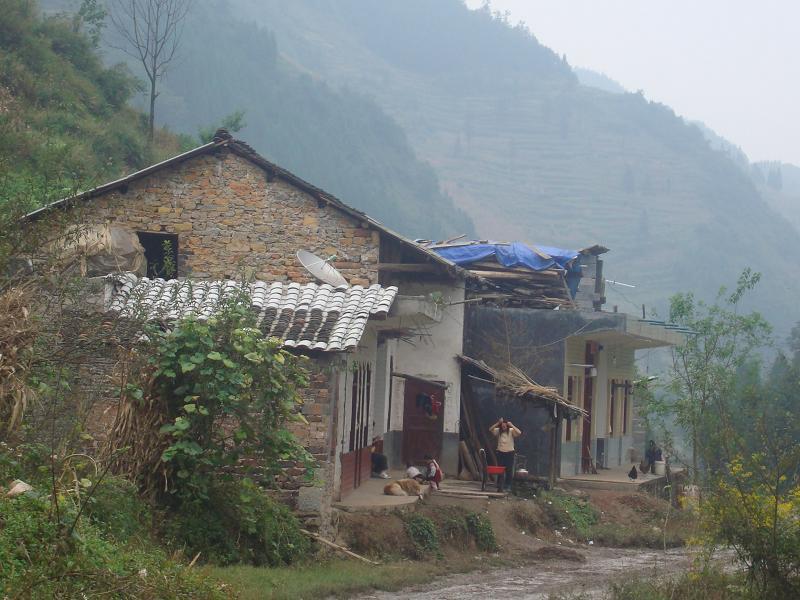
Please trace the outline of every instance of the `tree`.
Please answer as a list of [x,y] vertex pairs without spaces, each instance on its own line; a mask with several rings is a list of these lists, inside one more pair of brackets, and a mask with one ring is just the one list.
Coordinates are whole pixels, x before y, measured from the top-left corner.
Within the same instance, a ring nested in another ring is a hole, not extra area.
[[746,269],[739,278],[735,291],[729,295],[722,289],[714,303],[710,305],[698,300],[690,293],[676,294],[670,300],[670,320],[686,327],[692,331],[684,345],[674,348],[672,352],[672,376],[669,388],[670,393],[660,411],[675,415],[678,424],[686,431],[691,447],[691,475],[696,481],[703,462],[704,467],[717,468],[719,456],[714,450],[720,432],[719,419],[723,412],[728,413],[729,402],[736,388],[737,372],[751,360],[756,349],[767,344],[771,328],[759,313],[753,312],[743,315],[739,311],[743,297],[757,285],[761,275]]
[[100,42],[104,23],[107,15],[106,10],[99,0],[82,0],[81,4],[78,11],[72,18],[73,30],[76,33],[84,29],[87,38],[91,42],[92,47],[97,48]]
[[218,126],[202,127],[198,129],[198,135],[201,144],[205,144],[211,142],[217,130],[223,128],[232,133],[238,132],[247,125],[244,120],[245,114],[245,110],[237,110],[222,119]]
[[125,43],[118,48],[143,64],[149,85],[148,137],[152,143],[154,132],[155,103],[159,93],[157,87],[169,64],[175,56],[180,43],[184,21],[192,4],[192,0],[112,0],[110,18],[115,28]]

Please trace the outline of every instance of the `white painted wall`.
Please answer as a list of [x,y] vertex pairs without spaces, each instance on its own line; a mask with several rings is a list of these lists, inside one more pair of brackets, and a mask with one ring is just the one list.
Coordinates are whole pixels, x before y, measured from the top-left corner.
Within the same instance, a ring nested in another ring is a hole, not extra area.
[[[395,357],[395,371],[428,379],[446,382],[449,386],[445,392],[444,405],[444,432],[459,432],[461,368],[456,356],[463,352],[464,294],[464,281],[453,284],[439,283],[410,283],[402,285],[402,294],[410,296],[427,296],[432,293],[441,293],[444,304],[441,322],[431,324],[429,320],[421,317],[402,317],[400,326],[414,330],[417,334],[406,340],[399,340]],[[404,382],[398,378],[393,378],[393,412],[391,420],[391,430],[402,430]]]

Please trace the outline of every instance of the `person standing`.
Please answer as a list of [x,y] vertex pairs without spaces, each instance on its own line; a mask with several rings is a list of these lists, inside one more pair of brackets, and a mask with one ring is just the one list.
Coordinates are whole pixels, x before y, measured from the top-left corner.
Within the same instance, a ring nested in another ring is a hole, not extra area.
[[505,471],[503,485],[506,490],[510,490],[513,479],[513,469],[515,453],[514,439],[522,434],[521,430],[514,426],[513,423],[501,417],[497,422],[490,427],[490,433],[497,438],[496,454],[499,465],[505,467]]

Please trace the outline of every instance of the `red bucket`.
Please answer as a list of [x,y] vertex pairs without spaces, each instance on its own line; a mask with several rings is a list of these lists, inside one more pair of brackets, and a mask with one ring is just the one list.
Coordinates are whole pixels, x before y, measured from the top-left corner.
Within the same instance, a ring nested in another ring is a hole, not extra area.
[[497,475],[504,474],[506,469],[504,466],[493,466],[489,465],[491,466],[487,466],[487,474],[492,475]]

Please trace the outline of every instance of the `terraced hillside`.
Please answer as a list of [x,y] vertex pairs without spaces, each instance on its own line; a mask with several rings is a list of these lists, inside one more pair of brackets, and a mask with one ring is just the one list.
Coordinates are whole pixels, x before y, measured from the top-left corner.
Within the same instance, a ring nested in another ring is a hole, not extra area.
[[270,25],[285,56],[320,79],[370,95],[402,125],[417,153],[433,165],[453,199],[470,214],[481,236],[577,246],[600,242],[612,248],[606,274],[639,287],[609,292],[609,301],[631,311],[643,303],[662,306],[669,293],[694,288],[703,296],[712,296],[720,284],[732,284],[742,268],[749,265],[765,275],[755,303],[784,331],[799,317],[792,299],[800,290],[787,249],[800,241],[797,231],[764,201],[752,181],[724,152],[712,150],[697,127],[688,125],[665,106],[651,103],[638,94],[609,93],[581,86],[567,64],[520,28],[513,28],[485,12],[470,12],[457,0],[444,0],[434,3],[412,0],[372,3],[365,0],[309,0],[302,2],[235,0],[240,18]]

